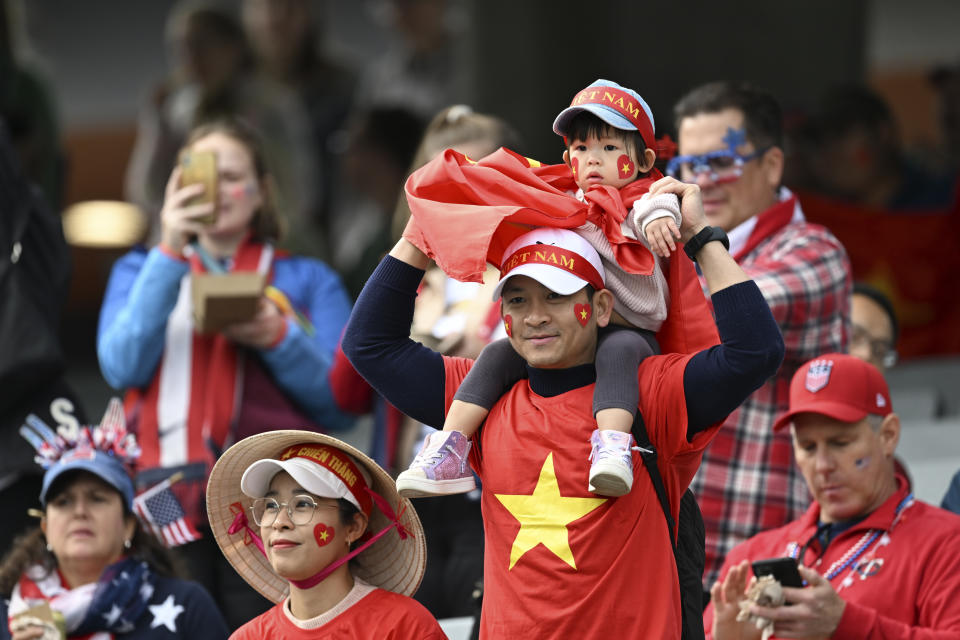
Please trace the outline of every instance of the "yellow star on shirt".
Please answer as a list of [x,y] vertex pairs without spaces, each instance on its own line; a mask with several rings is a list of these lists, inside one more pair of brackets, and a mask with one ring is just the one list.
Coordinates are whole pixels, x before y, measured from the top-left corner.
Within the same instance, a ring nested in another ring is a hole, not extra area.
[[576,563],[569,545],[569,524],[589,513],[604,503],[606,499],[598,498],[564,497],[560,493],[551,453],[547,457],[541,469],[536,487],[531,495],[494,494],[495,496],[514,517],[520,522],[521,526],[512,545],[509,569],[511,569],[526,552],[541,544],[565,562],[572,568],[576,570]]

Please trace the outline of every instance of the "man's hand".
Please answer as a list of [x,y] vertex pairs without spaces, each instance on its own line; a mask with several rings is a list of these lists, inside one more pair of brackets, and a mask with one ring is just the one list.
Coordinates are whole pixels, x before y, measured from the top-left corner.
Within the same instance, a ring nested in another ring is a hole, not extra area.
[[707,226],[706,216],[704,211],[699,185],[681,182],[671,177],[664,177],[654,183],[649,189],[650,197],[665,193],[673,193],[679,197],[681,212],[680,240],[685,243],[697,233]]
[[680,239],[680,232],[676,225],[675,221],[669,217],[664,217],[653,220],[646,227],[646,238],[652,250],[659,256],[665,258],[669,257],[676,248],[675,239]]
[[408,240],[402,237],[388,254],[393,257],[406,263],[411,266],[425,271],[430,264],[430,260],[424,253]]
[[263,296],[259,301],[256,315],[249,321],[236,323],[224,328],[222,332],[224,336],[234,342],[258,349],[265,349],[272,348],[281,338],[285,330],[286,320],[274,304]]
[[723,582],[715,582],[710,591],[711,597],[710,601],[714,610],[712,633],[714,640],[752,640],[761,637],[761,632],[752,623],[736,621],[737,616],[740,611],[739,602],[744,599],[747,586],[747,577],[750,571],[749,562],[745,560],[730,569],[724,578]]
[[800,565],[799,570],[801,575],[808,584],[805,588],[784,588],[785,599],[791,604],[775,608],[752,606],[752,612],[774,621],[775,636],[782,638],[829,638],[838,626],[846,605],[827,580],[814,570]]

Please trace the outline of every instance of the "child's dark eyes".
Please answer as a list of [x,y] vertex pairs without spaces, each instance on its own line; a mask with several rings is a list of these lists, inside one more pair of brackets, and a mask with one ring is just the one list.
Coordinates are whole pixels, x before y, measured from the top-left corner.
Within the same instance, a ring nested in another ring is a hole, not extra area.
[[618,145],[612,144],[606,144],[604,147],[605,151],[615,151],[619,149]]

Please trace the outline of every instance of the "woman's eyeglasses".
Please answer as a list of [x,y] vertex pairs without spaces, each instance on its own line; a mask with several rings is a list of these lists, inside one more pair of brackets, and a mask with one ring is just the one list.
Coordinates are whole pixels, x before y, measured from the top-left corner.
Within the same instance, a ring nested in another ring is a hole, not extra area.
[[311,521],[315,511],[318,507],[335,508],[340,509],[336,503],[318,503],[309,496],[295,496],[287,502],[280,502],[273,498],[256,498],[250,508],[253,518],[257,525],[262,527],[272,525],[276,520],[282,508],[286,508],[287,514],[291,522],[295,525],[303,525]]

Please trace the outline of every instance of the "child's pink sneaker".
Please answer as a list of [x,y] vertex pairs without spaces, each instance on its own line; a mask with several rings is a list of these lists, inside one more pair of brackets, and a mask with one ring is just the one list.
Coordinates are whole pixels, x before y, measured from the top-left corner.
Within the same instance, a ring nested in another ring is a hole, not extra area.
[[429,434],[425,440],[423,446],[407,470],[399,474],[396,481],[397,490],[401,496],[409,498],[438,496],[469,492],[477,487],[467,457],[472,442],[458,431],[437,431]]
[[632,440],[631,434],[617,431],[596,429],[591,436],[591,465],[588,490],[599,495],[616,497],[629,493],[632,487],[633,475],[633,465],[631,448]]

